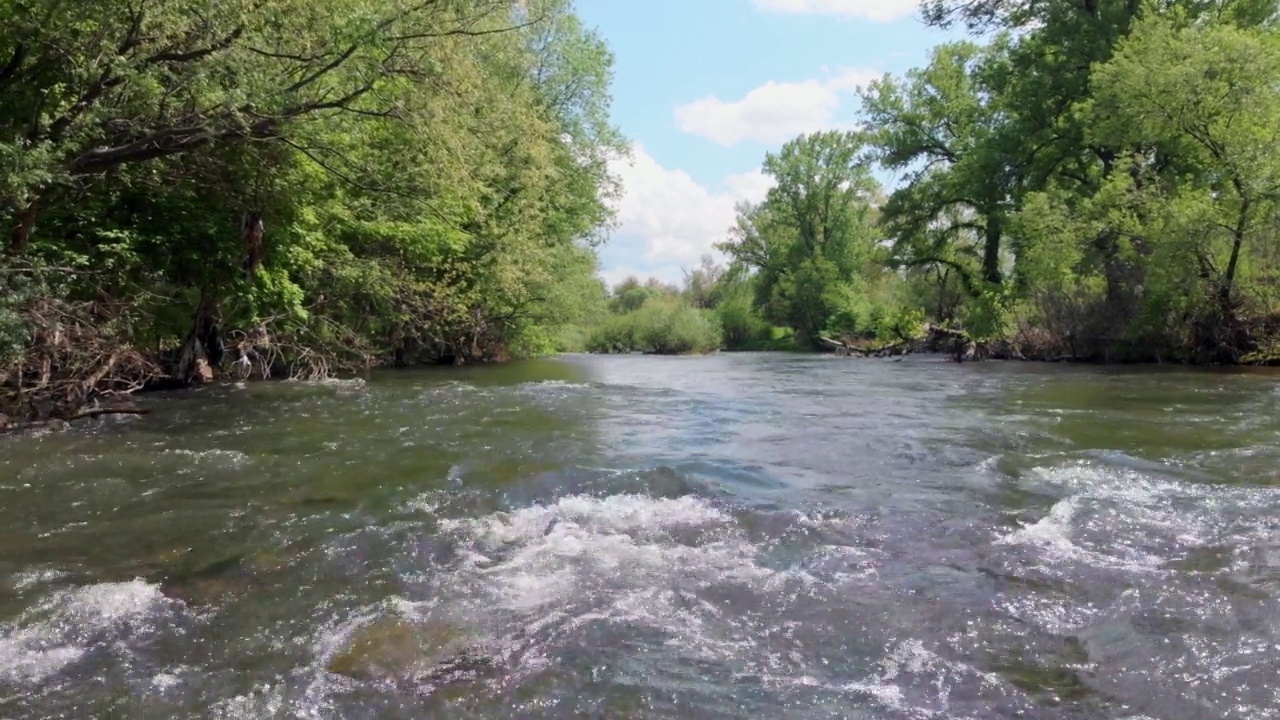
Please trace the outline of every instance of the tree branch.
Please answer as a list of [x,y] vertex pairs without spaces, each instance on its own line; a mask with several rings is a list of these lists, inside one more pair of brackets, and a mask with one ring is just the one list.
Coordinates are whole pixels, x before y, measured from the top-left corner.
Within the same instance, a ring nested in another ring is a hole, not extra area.
[[541,16],[516,25],[482,30],[473,30],[465,28],[458,28],[451,30],[439,32],[427,32],[390,36],[391,40],[400,41],[424,39],[434,39],[450,37],[481,37],[518,31],[530,27],[543,21],[546,16]]
[[158,53],[148,58],[144,62],[148,64],[173,63],[183,63],[198,60],[229,48],[243,35],[245,28],[241,25],[234,29],[229,35],[206,47],[186,52],[169,51]]
[[340,66],[353,56],[360,47],[359,43],[353,44],[335,58],[307,76],[285,89],[283,94],[290,94],[298,91],[306,87]]

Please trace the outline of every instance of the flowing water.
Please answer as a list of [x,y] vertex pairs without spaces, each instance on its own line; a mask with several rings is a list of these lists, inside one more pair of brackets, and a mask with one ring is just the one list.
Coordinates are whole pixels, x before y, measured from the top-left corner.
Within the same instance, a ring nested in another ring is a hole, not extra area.
[[1011,718],[1171,720],[1280,718],[1280,377],[1265,374],[1082,368],[1029,364],[862,361],[795,355],[723,355],[696,359],[574,357],[502,367],[378,375],[363,383],[268,383],[146,398],[153,415],[65,433],[0,440],[0,718]]

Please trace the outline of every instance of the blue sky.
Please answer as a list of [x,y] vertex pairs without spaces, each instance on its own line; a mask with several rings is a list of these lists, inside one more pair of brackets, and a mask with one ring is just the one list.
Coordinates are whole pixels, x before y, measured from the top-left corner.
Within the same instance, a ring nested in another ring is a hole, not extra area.
[[722,238],[733,221],[733,204],[740,199],[760,200],[769,186],[758,170],[765,154],[801,132],[852,125],[858,117],[857,87],[886,72],[897,74],[925,62],[929,49],[958,35],[923,26],[914,0],[577,0],[578,15],[606,39],[615,55],[613,120],[633,143],[632,159],[615,167],[626,189],[617,209],[619,226],[601,252],[602,274],[611,284],[630,274],[680,280],[682,266],[692,266]]

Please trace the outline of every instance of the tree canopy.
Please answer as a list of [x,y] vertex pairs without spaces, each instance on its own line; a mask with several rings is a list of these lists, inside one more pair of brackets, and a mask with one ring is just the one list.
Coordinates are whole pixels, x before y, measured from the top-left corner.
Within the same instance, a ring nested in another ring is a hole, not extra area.
[[[1277,5],[1256,0],[1150,2],[1125,0],[1055,2],[932,0],[923,6],[928,23],[968,27],[986,38],[946,43],[934,49],[926,66],[872,82],[863,92],[861,130],[800,137],[764,161],[778,185],[762,204],[743,206],[724,248],[732,262],[728,277],[749,276],[755,313],[812,340],[824,334],[888,339],[928,321],[1013,355],[1106,360],[1212,362],[1277,362],[1280,298],[1275,289],[1280,266],[1280,141]],[[869,182],[876,168],[900,178],[883,199]]]
[[[554,349],[565,329],[605,302],[593,252],[611,223],[610,200],[619,190],[607,162],[627,149],[609,118],[612,55],[601,38],[583,26],[566,0],[257,0],[250,2],[215,0],[20,0],[0,8],[0,210],[9,231],[0,281],[7,290],[0,313],[0,383],[11,395],[10,412],[32,412],[37,396],[77,401],[87,394],[169,378],[190,383],[220,366],[243,373],[316,375],[383,364],[493,359]],[[78,327],[78,342],[61,329]]]

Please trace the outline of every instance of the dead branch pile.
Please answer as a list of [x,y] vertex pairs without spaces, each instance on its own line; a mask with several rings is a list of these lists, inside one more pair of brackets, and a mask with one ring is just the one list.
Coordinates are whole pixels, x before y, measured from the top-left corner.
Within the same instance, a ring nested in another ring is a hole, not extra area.
[[126,306],[106,301],[80,302],[43,297],[31,300],[17,309],[19,344],[15,351],[0,356],[0,413],[14,420],[69,419],[83,416],[86,405],[130,394],[145,387],[162,375],[161,369],[153,358],[133,347],[120,331],[130,321]]

